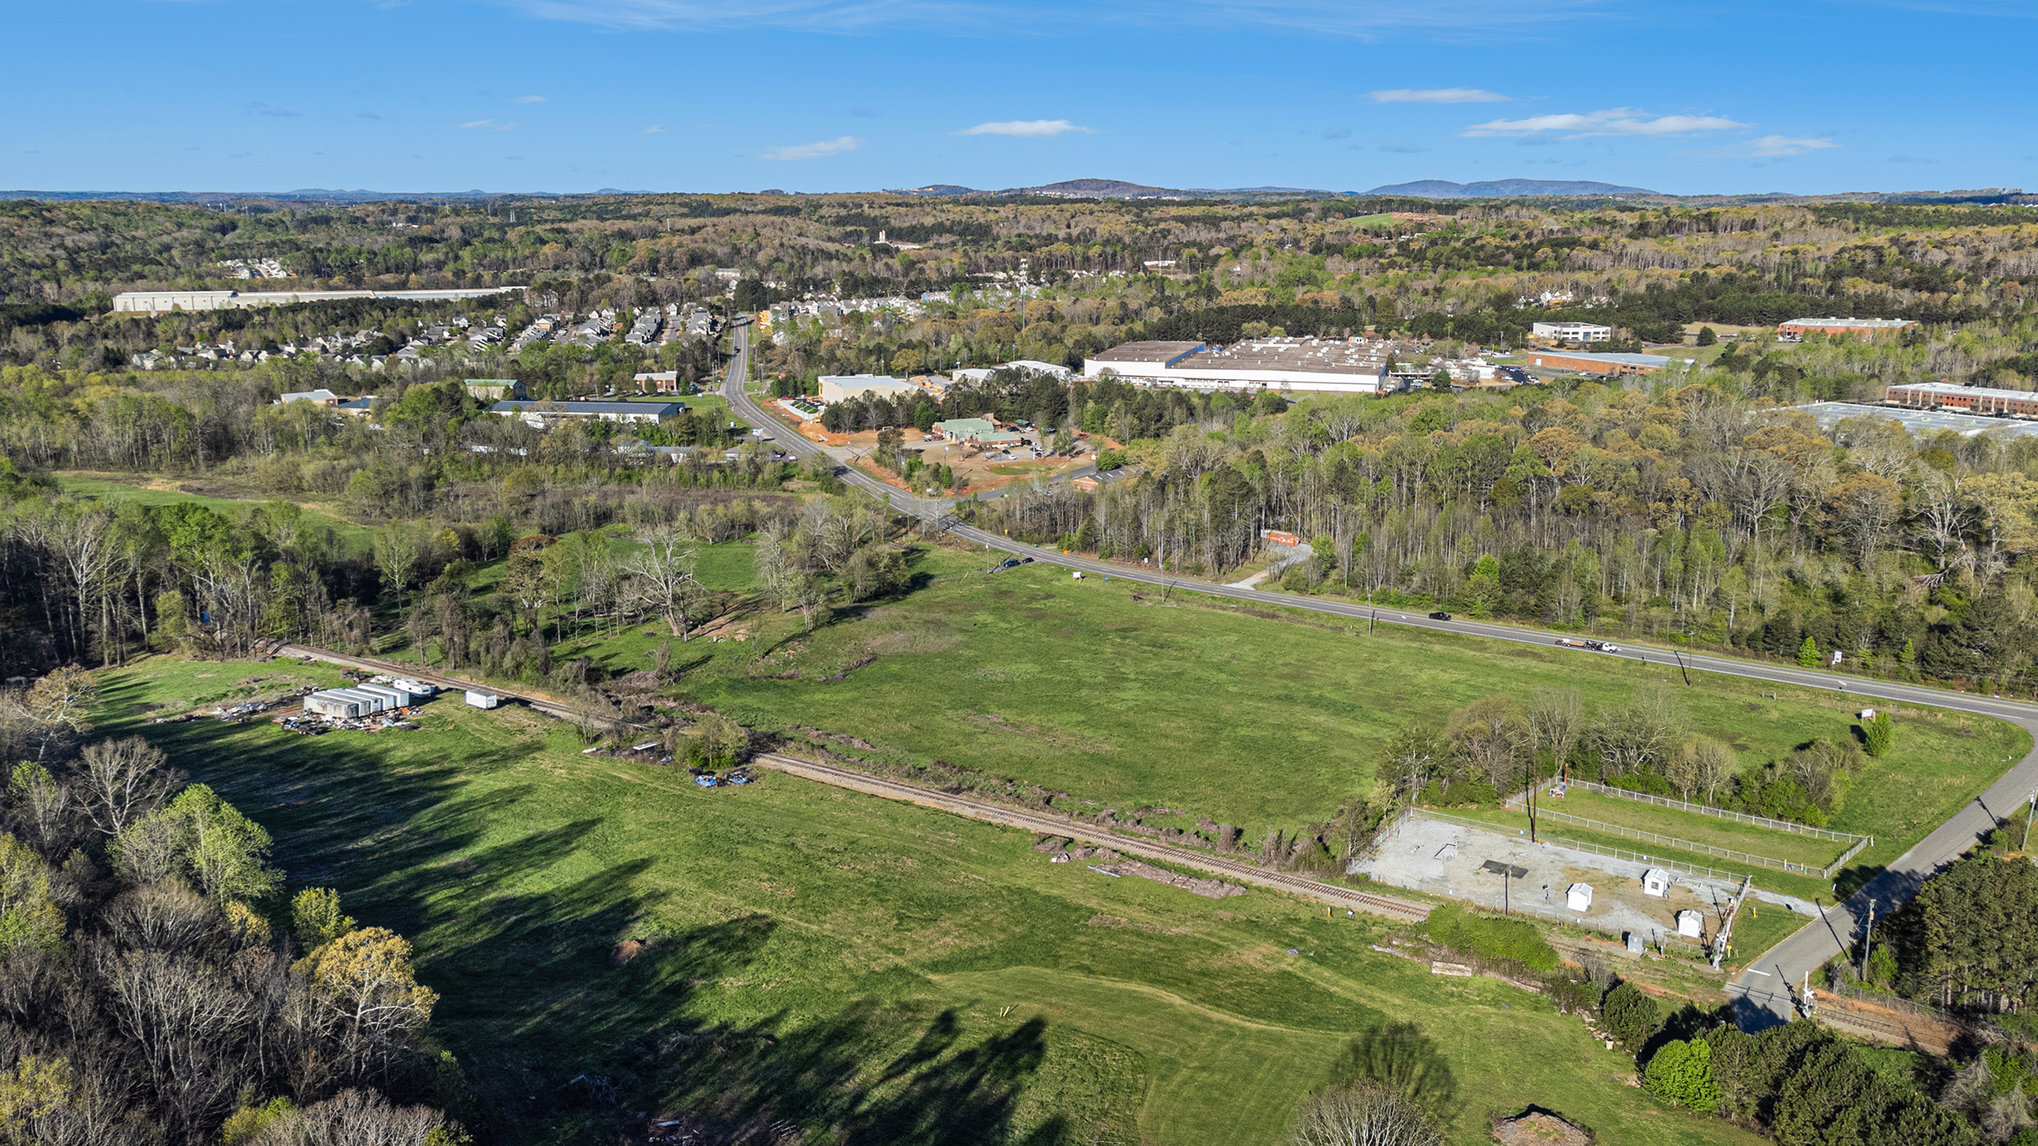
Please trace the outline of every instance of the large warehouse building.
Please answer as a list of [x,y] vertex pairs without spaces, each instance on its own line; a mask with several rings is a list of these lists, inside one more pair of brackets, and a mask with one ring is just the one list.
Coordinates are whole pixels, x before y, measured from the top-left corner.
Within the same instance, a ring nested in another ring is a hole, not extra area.
[[1900,332],[1917,325],[1915,321],[1898,319],[1829,318],[1801,318],[1778,324],[1778,338],[1787,341],[1800,341],[1808,334],[1870,338],[1893,332]]
[[158,313],[177,310],[196,311],[259,307],[347,299],[373,298],[430,301],[479,298],[526,289],[521,287],[387,291],[361,290],[315,290],[245,293],[232,290],[148,290],[123,292],[114,296],[112,309],[117,312]]
[[1983,415],[2038,417],[2038,393],[1998,388],[1963,386],[1945,382],[1927,382],[1889,386],[1886,391],[1886,400],[1913,409],[1943,409]]
[[872,395],[895,399],[904,394],[921,392],[913,383],[895,377],[866,374],[844,376],[823,375],[818,378],[819,398],[829,404]]
[[1635,374],[1648,374],[1669,367],[1678,360],[1666,356],[1626,353],[1592,353],[1572,351],[1548,351],[1530,350],[1524,355],[1527,366],[1535,368],[1593,374],[1610,377]]
[[502,417],[518,417],[534,428],[547,429],[566,419],[594,419],[625,424],[640,423],[661,423],[686,411],[686,404],[678,402],[566,401],[505,400],[490,406],[490,412]]
[[1132,342],[1085,358],[1084,375],[1094,378],[1109,375],[1145,384],[1203,390],[1248,390],[1267,389],[1312,392],[1378,394],[1392,391],[1396,386],[1389,374],[1391,351],[1387,344],[1365,340],[1281,337],[1250,340],[1225,348],[1214,348],[1200,342]]

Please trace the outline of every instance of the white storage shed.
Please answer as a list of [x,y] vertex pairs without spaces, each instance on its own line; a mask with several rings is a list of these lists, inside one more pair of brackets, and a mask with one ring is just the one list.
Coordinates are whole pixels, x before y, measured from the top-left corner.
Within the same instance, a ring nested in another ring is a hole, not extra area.
[[1581,913],[1588,912],[1592,906],[1594,893],[1591,885],[1581,882],[1571,884],[1567,890],[1567,906],[1570,911]]
[[470,689],[465,691],[465,703],[469,706],[490,711],[500,706],[501,700],[498,695]]
[[1685,909],[1678,912],[1676,916],[1677,932],[1679,936],[1689,938],[1700,938],[1703,933],[1703,914],[1694,909]]
[[1667,896],[1673,880],[1670,872],[1659,868],[1648,868],[1642,876],[1642,890],[1644,894],[1656,897]]

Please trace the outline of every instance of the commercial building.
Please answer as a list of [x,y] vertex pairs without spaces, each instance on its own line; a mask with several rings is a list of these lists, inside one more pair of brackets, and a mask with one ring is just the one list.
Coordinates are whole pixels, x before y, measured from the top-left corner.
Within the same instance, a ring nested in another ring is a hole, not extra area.
[[1279,337],[1252,340],[1217,349],[1200,342],[1138,342],[1124,344],[1085,359],[1084,374],[1091,377],[1113,376],[1145,384],[1204,390],[1250,390],[1266,389],[1335,393],[1380,394],[1396,389],[1389,373],[1391,346],[1356,338]]
[[1664,356],[1626,353],[1591,353],[1576,351],[1547,351],[1529,350],[1524,355],[1527,366],[1544,369],[1593,374],[1607,377],[1652,373],[1670,366],[1679,360]]
[[518,417],[534,428],[546,430],[566,419],[593,419],[625,424],[653,424],[662,422],[684,412],[685,404],[677,402],[572,401],[499,401],[490,408],[490,412],[503,417]]
[[1912,320],[1892,319],[1830,318],[1800,318],[1778,324],[1778,338],[1785,341],[1800,341],[1808,334],[1870,338],[1893,332],[1899,332],[1918,325]]
[[481,298],[526,289],[521,287],[387,291],[363,290],[317,290],[262,292],[241,292],[230,290],[148,290],[121,292],[113,297],[113,310],[117,312],[152,313],[247,308],[334,300],[372,298],[420,301],[436,301]]
[[983,447],[998,449],[1010,448],[1022,444],[1024,438],[1019,433],[1003,430],[990,420],[979,418],[962,418],[933,423],[932,432],[952,441],[976,444]]
[[644,372],[633,374],[633,381],[641,393],[676,393],[682,385],[677,370],[667,371]]
[[1963,386],[1942,381],[1889,386],[1886,391],[1886,401],[1909,408],[1955,410],[1973,414],[2020,417],[2038,417],[2038,393],[1998,388]]
[[894,399],[902,394],[918,392],[918,388],[908,381],[894,377],[865,374],[846,376],[822,376],[818,379],[820,399],[825,403],[833,403],[866,396],[876,395]]
[[1570,343],[1588,343],[1609,341],[1612,336],[1612,327],[1598,324],[1578,322],[1533,322],[1531,328],[1532,337]]
[[319,388],[313,390],[298,392],[286,392],[279,395],[278,404],[292,404],[300,402],[329,407],[340,405],[341,398],[329,389]]
[[521,399],[526,396],[525,389],[520,381],[513,379],[496,379],[470,378],[463,380],[462,384],[468,394],[481,401],[495,401]]

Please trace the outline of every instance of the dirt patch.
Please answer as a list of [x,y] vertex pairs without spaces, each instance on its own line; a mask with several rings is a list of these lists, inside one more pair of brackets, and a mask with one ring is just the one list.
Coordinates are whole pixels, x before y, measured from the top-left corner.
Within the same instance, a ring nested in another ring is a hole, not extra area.
[[646,944],[641,939],[631,938],[622,941],[614,945],[611,956],[614,963],[619,966],[625,965],[632,961],[645,948]]
[[1050,748],[1063,752],[1080,752],[1092,754],[1104,754],[1113,750],[1115,744],[1109,739],[1086,738],[1060,729],[1015,725],[999,713],[972,714],[964,719],[965,723],[980,730],[1006,735],[1017,735],[1035,738]]
[[1157,882],[1209,898],[1218,899],[1245,894],[1245,887],[1214,879],[1193,877],[1133,860],[1125,860],[1113,866],[1117,873]]
[[1493,1139],[1505,1146],[1591,1146],[1594,1138],[1589,1131],[1549,1111],[1532,1106],[1521,1114],[1495,1120],[1493,1124]]

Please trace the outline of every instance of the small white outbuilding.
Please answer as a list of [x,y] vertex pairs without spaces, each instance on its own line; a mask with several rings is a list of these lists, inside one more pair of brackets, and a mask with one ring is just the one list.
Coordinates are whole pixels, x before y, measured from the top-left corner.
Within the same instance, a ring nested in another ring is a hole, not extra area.
[[1667,897],[1672,881],[1672,876],[1668,871],[1658,868],[1645,869],[1642,879],[1642,890],[1645,895],[1656,897]]
[[489,710],[497,708],[501,702],[498,695],[471,689],[465,691],[465,703],[469,706],[480,709]]
[[1589,911],[1593,902],[1593,888],[1588,884],[1580,882],[1569,885],[1567,892],[1567,908],[1573,912],[1584,913]]
[[1678,912],[1676,918],[1677,935],[1695,939],[1703,935],[1703,914],[1695,909],[1685,909]]

